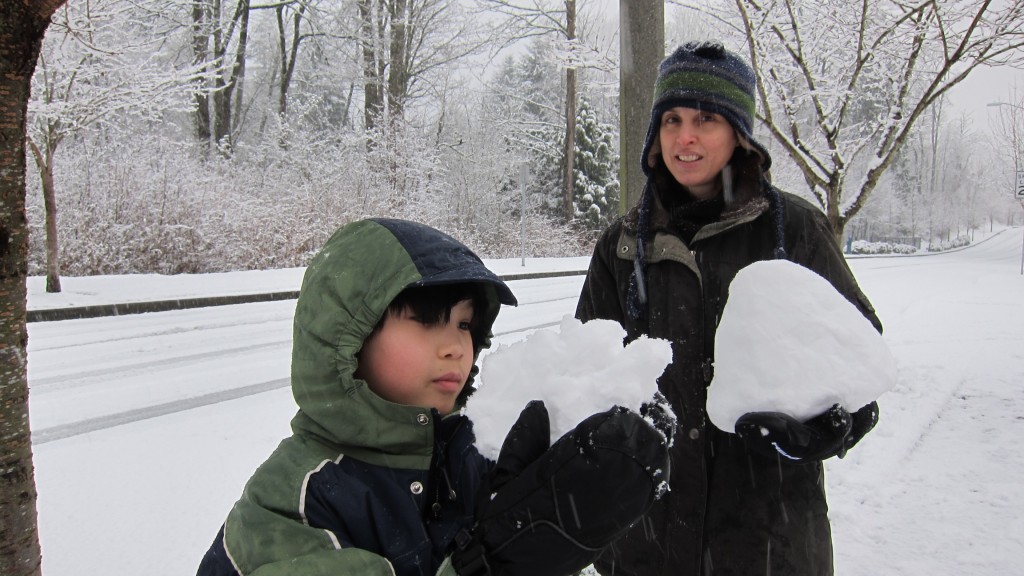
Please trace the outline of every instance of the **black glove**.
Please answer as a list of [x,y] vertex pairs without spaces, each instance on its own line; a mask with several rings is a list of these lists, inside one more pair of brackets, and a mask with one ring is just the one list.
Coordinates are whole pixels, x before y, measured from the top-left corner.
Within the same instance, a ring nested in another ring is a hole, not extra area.
[[774,456],[780,455],[785,458],[797,461],[822,460],[835,455],[844,456],[847,448],[847,439],[850,434],[853,422],[851,415],[837,403],[826,412],[802,423],[787,414],[776,412],[750,412],[740,417],[735,424],[735,432],[747,441],[748,446],[759,453]]
[[477,509],[477,522],[471,532],[461,532],[456,538],[456,549],[452,555],[452,565],[461,576],[494,575],[564,576],[575,573],[593,562],[603,549],[643,515],[655,500],[669,469],[668,444],[672,431],[661,431],[638,414],[620,407],[588,417],[548,449],[549,427],[544,402],[530,402],[508,434],[489,481],[482,487]]
[[[852,424],[850,432],[846,437],[845,446],[845,450],[849,450],[874,428],[878,421],[879,415],[879,409],[876,402],[871,402],[852,414]],[[841,453],[840,457],[844,456]]]

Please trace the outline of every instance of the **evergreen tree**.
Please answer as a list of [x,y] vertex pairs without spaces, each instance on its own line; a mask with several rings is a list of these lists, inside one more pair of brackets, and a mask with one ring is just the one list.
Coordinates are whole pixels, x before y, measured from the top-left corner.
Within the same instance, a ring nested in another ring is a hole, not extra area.
[[600,121],[587,98],[581,96],[577,111],[575,158],[574,215],[579,228],[599,233],[615,218],[618,212],[619,191],[618,172],[618,160],[613,144],[613,127]]
[[[560,77],[550,42],[538,38],[528,45],[526,53],[517,58],[510,57],[505,60],[492,85],[496,95],[496,109],[493,114],[502,130],[510,154],[529,166],[530,178],[527,186],[528,206],[546,216],[561,217],[560,205],[563,129]],[[503,188],[518,191],[518,182],[510,183]]]

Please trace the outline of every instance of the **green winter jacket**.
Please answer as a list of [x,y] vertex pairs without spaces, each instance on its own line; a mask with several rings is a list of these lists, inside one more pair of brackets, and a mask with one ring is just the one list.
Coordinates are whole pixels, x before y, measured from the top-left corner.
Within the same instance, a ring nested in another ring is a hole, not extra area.
[[[299,409],[291,424],[293,432],[252,475],[200,568],[199,574],[381,576],[434,573],[443,559],[443,553],[456,532],[472,524],[475,489],[491,465],[474,449],[470,422],[456,413],[442,419],[435,410],[386,402],[370,390],[364,381],[353,377],[357,353],[396,295],[409,286],[477,282],[486,285],[489,307],[481,312],[485,337],[474,353],[489,345],[490,330],[501,303],[516,304],[512,293],[473,253],[453,239],[426,226],[403,221],[379,219],[356,222],[337,231],[307,268],[295,312],[291,372],[293,394]],[[442,473],[448,485],[442,490]]]

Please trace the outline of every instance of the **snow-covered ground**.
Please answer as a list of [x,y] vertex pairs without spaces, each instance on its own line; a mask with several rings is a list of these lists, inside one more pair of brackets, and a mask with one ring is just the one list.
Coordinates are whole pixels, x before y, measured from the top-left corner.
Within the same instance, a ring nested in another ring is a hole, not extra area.
[[[292,301],[30,325],[29,356],[32,413],[44,569],[46,576],[144,573],[150,575],[191,574],[249,474],[287,433],[294,406],[286,385]],[[837,569],[840,575],[1016,574],[1024,561],[1024,494],[1020,488],[1024,457],[1017,440],[1024,435],[1024,280],[1020,273],[1021,229],[1000,232],[963,251],[931,256],[854,259],[850,263],[886,326],[885,338],[898,361],[898,385],[880,399],[882,418],[878,428],[844,459],[827,463]],[[234,293],[296,289],[302,273],[294,270],[191,277],[126,277],[64,280],[65,296],[42,295],[38,278],[30,282],[29,308]],[[513,282],[521,307],[503,311],[495,328],[498,342],[514,341],[573,312],[582,277]],[[500,274],[532,270],[517,260],[487,262]],[[535,264],[544,269],[585,269],[586,258]]]

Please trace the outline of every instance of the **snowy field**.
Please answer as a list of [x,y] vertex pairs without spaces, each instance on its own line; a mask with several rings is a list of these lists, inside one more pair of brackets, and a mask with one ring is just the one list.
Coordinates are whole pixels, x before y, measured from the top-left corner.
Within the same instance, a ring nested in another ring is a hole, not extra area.
[[[44,575],[112,574],[180,575],[192,573],[248,476],[286,434],[294,409],[287,383],[293,301],[46,323],[29,324],[29,373]],[[1021,489],[1024,455],[1018,442],[1024,433],[1024,278],[1021,274],[1021,229],[1000,232],[964,250],[936,256],[854,258],[851,265],[886,327],[885,338],[899,363],[898,385],[880,399],[881,423],[845,460],[828,461],[827,480],[839,576],[964,574],[994,575],[1018,574],[1024,561],[1024,493]],[[302,272],[293,270],[190,277],[131,277],[64,279],[65,295],[42,295],[39,278],[30,280],[29,308],[296,289]],[[502,311],[495,328],[498,342],[512,342],[537,329],[548,329],[573,310],[583,277],[511,282],[522,305]],[[498,273],[585,268],[586,258],[560,261],[488,261]]]

